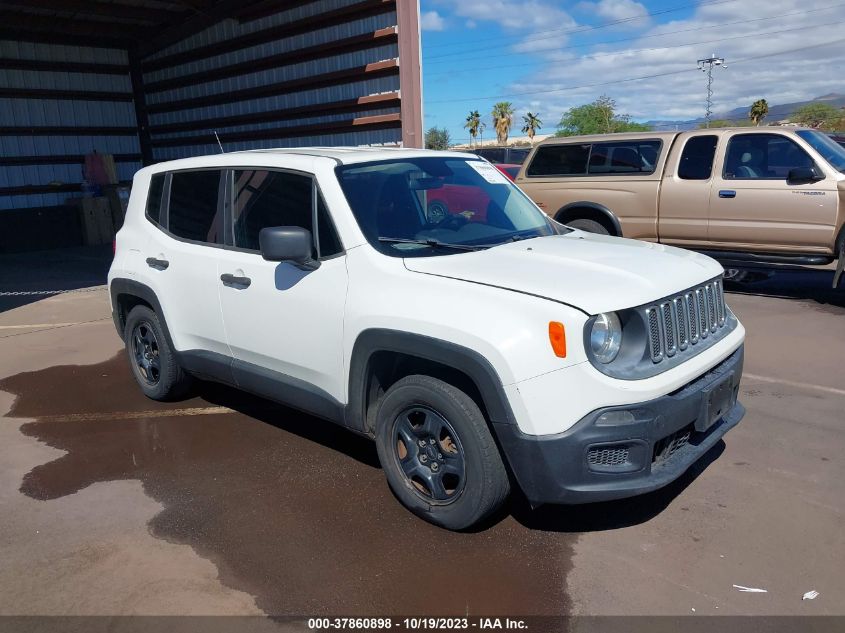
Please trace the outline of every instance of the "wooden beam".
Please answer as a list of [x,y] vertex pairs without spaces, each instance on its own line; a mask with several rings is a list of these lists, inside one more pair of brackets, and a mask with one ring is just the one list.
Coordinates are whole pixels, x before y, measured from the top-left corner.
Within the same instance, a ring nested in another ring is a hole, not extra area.
[[210,119],[195,120],[190,122],[151,126],[149,131],[152,135],[202,130],[209,131],[228,127],[291,120],[306,117],[310,118],[334,114],[353,113],[376,109],[399,107],[401,103],[398,92],[361,97],[347,100],[255,113]]
[[134,127],[78,126],[0,126],[0,136],[130,136],[135,137],[138,129]]
[[3,5],[27,8],[35,8],[58,12],[114,18],[156,24],[179,18],[182,12],[167,8],[152,8],[114,3],[104,3],[93,0],[3,0]]
[[210,70],[191,73],[186,75],[144,84],[146,93],[165,91],[174,88],[200,84],[225,78],[232,77],[300,62],[317,60],[347,52],[364,50],[397,42],[398,38],[394,27],[384,29],[331,42],[302,48],[274,55]]
[[294,91],[325,87],[398,74],[399,70],[396,60],[389,60],[364,66],[291,80],[248,89],[174,101],[148,105],[148,113],[159,113],[243,101],[288,93]]
[[121,102],[132,102],[132,94],[120,92],[112,92],[69,90],[37,89],[13,88],[0,88],[0,98],[18,98],[48,100],[69,100],[92,101]]
[[128,65],[113,64],[36,60],[9,58],[0,58],[0,70],[20,70],[53,72],[51,71],[66,72],[87,73],[124,76],[130,74]]
[[[273,139],[292,138],[319,134],[345,133],[360,130],[372,130],[396,128],[401,128],[401,119],[399,113],[394,114],[364,117],[329,123],[282,127],[244,132],[225,133],[219,135],[221,143],[240,142]],[[216,143],[215,137],[207,135],[153,140],[154,147],[175,147]]]
[[[369,16],[383,14],[394,10],[396,0],[364,0],[351,5],[277,26],[246,34],[220,42],[143,62],[143,68],[145,72],[153,71],[202,59],[299,34],[305,31],[311,31],[339,24]],[[143,47],[142,52],[146,55],[157,49],[149,50],[155,43]]]
[[[65,164],[84,164],[85,160],[85,155],[43,155],[39,156],[0,156],[0,166],[52,165]],[[139,154],[114,154],[113,158],[116,163],[127,162],[141,162],[143,157]]]

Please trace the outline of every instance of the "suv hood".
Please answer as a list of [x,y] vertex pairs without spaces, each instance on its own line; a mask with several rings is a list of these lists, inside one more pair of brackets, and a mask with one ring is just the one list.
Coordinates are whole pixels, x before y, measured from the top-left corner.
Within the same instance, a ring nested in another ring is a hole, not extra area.
[[445,256],[406,258],[404,262],[407,270],[497,287],[558,301],[579,308],[590,315],[642,305],[684,290],[720,275],[724,270],[715,260],[700,254],[660,244],[592,234],[576,230],[564,235],[536,238],[502,245],[484,250]]

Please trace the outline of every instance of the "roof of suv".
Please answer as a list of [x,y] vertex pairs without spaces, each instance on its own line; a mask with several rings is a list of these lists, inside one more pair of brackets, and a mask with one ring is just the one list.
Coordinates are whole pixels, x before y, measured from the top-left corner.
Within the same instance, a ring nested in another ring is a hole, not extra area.
[[[236,153],[247,153],[251,154],[258,153],[266,154],[303,155],[330,158],[341,164],[348,164],[407,158],[441,156],[455,159],[456,153],[451,151],[442,151],[415,149],[383,147],[302,147],[300,148],[278,148],[251,150]],[[460,153],[467,158],[478,158],[472,153]]]

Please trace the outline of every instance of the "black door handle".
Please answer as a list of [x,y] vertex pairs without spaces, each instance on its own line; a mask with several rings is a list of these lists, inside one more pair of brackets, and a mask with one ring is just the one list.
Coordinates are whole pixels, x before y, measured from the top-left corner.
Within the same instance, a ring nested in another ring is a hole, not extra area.
[[169,261],[152,257],[148,257],[146,260],[147,265],[154,269],[161,270],[166,270],[169,266]]
[[221,281],[228,286],[239,286],[244,288],[249,287],[251,283],[251,279],[247,277],[241,276],[236,276],[229,273],[225,273],[220,276]]
[[732,190],[720,190],[719,193],[719,197],[722,198],[735,198],[736,196],[736,191]]

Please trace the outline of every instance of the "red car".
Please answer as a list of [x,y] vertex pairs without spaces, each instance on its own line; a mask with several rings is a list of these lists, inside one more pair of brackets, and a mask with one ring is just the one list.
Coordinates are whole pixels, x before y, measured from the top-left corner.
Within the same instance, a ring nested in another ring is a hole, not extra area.
[[[447,214],[458,215],[464,215],[469,222],[476,221],[486,222],[487,210],[490,200],[479,187],[457,184],[446,184],[441,187],[430,192],[427,206],[429,222],[438,222],[445,218]],[[522,165],[505,163],[493,165],[512,182],[514,180]]]

